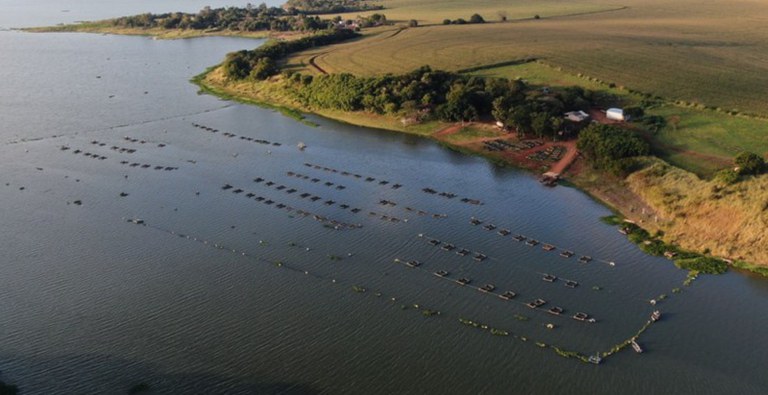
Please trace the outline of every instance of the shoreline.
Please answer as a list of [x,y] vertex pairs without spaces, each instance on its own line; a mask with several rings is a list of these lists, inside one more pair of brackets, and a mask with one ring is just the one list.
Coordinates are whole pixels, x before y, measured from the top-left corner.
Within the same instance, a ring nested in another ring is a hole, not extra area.
[[[306,124],[317,126],[307,122],[303,114],[311,114],[352,125],[420,136],[431,140],[444,147],[460,153],[477,156],[496,164],[534,172],[542,170],[508,158],[496,157],[482,150],[475,149],[434,136],[439,132],[458,125],[438,122],[428,122],[424,124],[406,126],[391,117],[374,114],[311,109],[297,102],[281,91],[280,82],[273,79],[261,82],[243,82],[235,83],[227,82],[218,72],[219,65],[215,65],[190,80],[204,92],[228,100],[269,108],[280,112]],[[611,211],[621,217],[622,221],[638,226],[649,234],[663,233],[663,227],[648,221],[656,215],[651,206],[632,190],[626,181],[588,168],[583,158],[579,156],[565,169],[560,185],[567,187],[574,187]],[[768,277],[768,266],[725,257],[717,257],[729,263],[730,267]],[[680,250],[676,243],[666,243],[657,236],[649,236],[643,243],[660,242],[671,250]],[[693,251],[700,256],[709,256],[707,252]],[[641,246],[642,242],[634,242],[647,253]],[[672,262],[672,257],[666,257]]]

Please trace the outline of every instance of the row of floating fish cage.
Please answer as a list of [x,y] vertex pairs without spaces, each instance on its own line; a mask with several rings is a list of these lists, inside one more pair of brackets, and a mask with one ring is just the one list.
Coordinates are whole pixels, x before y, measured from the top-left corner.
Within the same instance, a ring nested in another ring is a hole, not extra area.
[[[267,141],[269,140],[260,139],[244,136],[240,136],[236,134],[229,132],[222,132],[221,135],[228,138],[239,138],[240,140],[252,142],[265,145],[282,146],[282,143]],[[213,133],[219,133],[220,130],[196,123],[192,123],[192,127],[193,126],[199,129],[207,131]]]
[[[363,179],[367,182],[372,182],[377,181],[375,177],[370,176],[366,176],[359,174],[337,169],[319,165],[306,162],[304,166],[332,173],[340,174],[344,176],[353,177],[359,179]],[[384,186],[390,184],[390,181],[386,180],[379,180],[378,179],[378,184]],[[402,185],[396,183],[391,185],[391,189],[398,189],[402,187]]]
[[[488,283],[474,288],[483,293],[495,295],[501,299],[506,300],[511,300],[519,295],[513,290],[507,290],[501,293],[495,293],[497,286],[491,283]],[[451,273],[446,270],[437,270],[431,274],[443,279],[451,281],[461,286],[470,286],[472,279],[468,277],[451,278]],[[419,268],[424,264],[417,260],[404,260],[396,257],[393,262],[399,263],[411,268]],[[522,303],[526,306],[532,309],[537,309],[547,304],[549,302],[541,298],[537,298],[531,301]],[[571,318],[579,321],[596,322],[594,318],[590,317],[589,314],[582,312],[576,312]],[[544,311],[548,313],[559,316],[565,312],[565,309],[559,306],[554,306]]]

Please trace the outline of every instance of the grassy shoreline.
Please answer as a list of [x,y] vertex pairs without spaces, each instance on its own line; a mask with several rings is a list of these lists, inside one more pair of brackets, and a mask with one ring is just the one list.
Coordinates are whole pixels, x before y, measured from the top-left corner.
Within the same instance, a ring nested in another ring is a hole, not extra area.
[[[450,125],[438,122],[407,126],[392,117],[363,113],[321,110],[306,107],[292,98],[281,86],[280,77],[274,77],[272,81],[258,82],[227,82],[215,65],[191,80],[200,87],[202,92],[248,104],[253,104],[279,111],[296,119],[303,120],[303,113],[311,113],[333,120],[360,126],[416,135],[430,139],[447,148],[461,153],[482,157],[496,164],[518,168],[526,168],[515,162],[493,157],[480,150],[476,150],[436,138],[432,134]],[[663,238],[649,234],[663,234],[664,226],[648,220],[647,210],[652,210],[650,204],[645,201],[644,197],[632,190],[631,186],[624,180],[606,175],[586,168],[585,163],[577,163],[577,170],[569,174],[567,185],[577,188],[621,217],[641,226],[649,236],[637,242],[641,249],[646,250],[642,244],[652,242],[670,251],[697,250],[688,246],[678,246],[675,242],[662,241]],[[730,259],[733,267],[768,276],[768,268],[763,265],[747,263],[742,259]],[[703,253],[699,250],[697,256],[709,256],[704,248]]]
[[96,22],[86,22],[71,24],[52,26],[27,28],[23,28],[18,30],[34,33],[84,33],[138,36],[152,37],[158,39],[184,39],[204,37],[238,37],[258,39],[268,38],[277,35],[267,31],[249,32],[234,31],[219,29],[200,30],[188,29],[139,28],[132,28],[118,27],[111,24],[107,21],[100,21]]

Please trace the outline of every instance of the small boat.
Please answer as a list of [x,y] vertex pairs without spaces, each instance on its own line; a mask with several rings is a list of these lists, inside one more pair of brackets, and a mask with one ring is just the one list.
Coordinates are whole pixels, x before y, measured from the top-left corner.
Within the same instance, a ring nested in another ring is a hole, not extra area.
[[495,285],[488,283],[490,284],[486,284],[479,288],[480,291],[489,293],[494,291],[496,287],[495,286]]
[[555,315],[559,315],[563,313],[564,310],[560,307],[556,306],[554,306],[549,309],[548,308],[548,313]]
[[651,315],[650,317],[652,322],[656,322],[657,321],[661,318],[661,314],[659,310],[655,310]]
[[438,276],[439,277],[445,277],[449,275],[449,272],[444,270],[440,270],[435,272],[434,271],[434,275]]
[[542,278],[543,281],[550,282],[555,282],[557,279],[557,277],[553,275],[549,274],[545,274]]
[[586,321],[589,319],[589,315],[585,313],[581,312],[577,312],[571,317],[574,319],[580,321]]
[[550,244],[544,244],[542,247],[543,250],[548,251],[552,251],[556,249],[556,247]]
[[636,353],[642,353],[643,351],[643,350],[637,342],[633,339],[630,344]]
[[515,297],[516,295],[516,293],[512,291],[506,291],[498,296],[501,298],[507,300],[509,300]]
[[565,282],[565,286],[571,288],[575,288],[580,284],[577,282],[572,280],[568,280]]
[[456,280],[455,282],[462,286],[465,285],[469,284],[472,281],[468,278],[463,277]]

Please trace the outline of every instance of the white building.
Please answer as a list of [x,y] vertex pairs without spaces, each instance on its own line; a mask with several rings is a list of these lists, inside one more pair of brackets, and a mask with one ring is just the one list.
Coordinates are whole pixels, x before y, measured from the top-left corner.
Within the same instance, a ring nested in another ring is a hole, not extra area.
[[606,115],[607,119],[619,121],[624,121],[629,117],[625,117],[623,110],[618,108],[610,108],[606,111]]
[[571,111],[564,114],[565,118],[573,122],[581,122],[589,118],[589,114],[583,111],[579,110],[580,111]]

